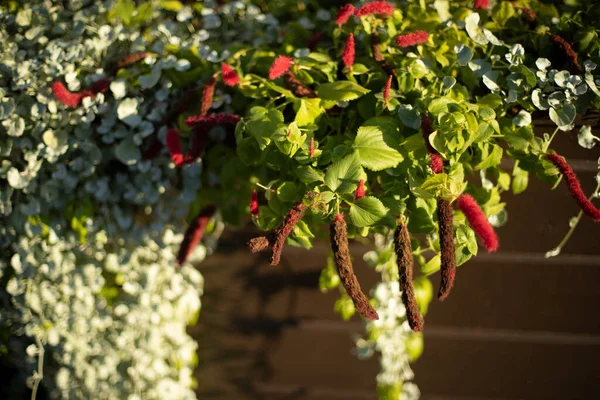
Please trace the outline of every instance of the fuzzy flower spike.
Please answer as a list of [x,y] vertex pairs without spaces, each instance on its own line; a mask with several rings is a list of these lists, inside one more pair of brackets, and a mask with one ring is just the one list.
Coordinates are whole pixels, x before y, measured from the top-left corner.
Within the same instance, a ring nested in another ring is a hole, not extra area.
[[357,17],[361,17],[374,14],[381,15],[392,15],[394,10],[394,5],[390,3],[383,1],[372,1],[374,2],[367,3],[362,6],[356,10],[355,15]]
[[335,23],[338,25],[342,25],[346,23],[355,11],[354,5],[350,4],[346,4],[339,9],[336,19]]
[[282,76],[286,72],[290,69],[293,63],[291,57],[283,56],[279,55],[274,61],[270,68],[269,73],[269,79],[272,80],[276,79]]
[[481,239],[488,252],[495,252],[498,248],[498,238],[493,228],[489,223],[485,215],[473,197],[467,194],[463,194],[458,198],[457,203],[458,208],[463,212],[472,228]]
[[559,170],[564,177],[568,186],[570,193],[583,212],[596,222],[600,222],[600,209],[594,206],[589,199],[585,196],[578,179],[571,167],[563,157],[555,153],[553,153],[546,156]]
[[354,64],[355,54],[355,46],[354,35],[351,33],[348,37],[343,54],[342,55],[342,60],[344,64],[346,67],[350,67]]
[[406,34],[397,36],[396,39],[396,44],[400,47],[409,47],[415,45],[426,43],[428,39],[429,35],[426,31],[420,30]]
[[240,79],[236,72],[232,69],[232,67],[225,63],[221,63],[221,70],[224,83],[228,86],[232,87],[238,85],[240,81]]

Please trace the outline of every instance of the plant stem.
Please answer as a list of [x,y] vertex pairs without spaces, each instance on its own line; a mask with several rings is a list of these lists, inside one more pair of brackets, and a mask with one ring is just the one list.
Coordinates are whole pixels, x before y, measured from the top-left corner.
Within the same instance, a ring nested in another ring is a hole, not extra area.
[[38,388],[40,383],[43,378],[44,350],[44,348],[39,336],[36,335],[35,340],[36,338],[36,343],[38,347],[38,369],[34,376],[34,382],[32,390],[31,400],[36,400]]
[[[559,129],[558,127],[557,127],[552,134],[549,140],[544,144],[543,148],[543,152],[545,153],[547,152],[550,145],[553,140]],[[598,190],[597,188],[596,190]]]
[[[562,240],[551,252],[551,254],[546,253],[545,258],[549,258],[558,255],[563,247],[564,247],[573,234],[583,215],[582,209],[577,215],[574,222],[565,236]],[[596,197],[598,197],[597,194],[600,189],[600,178],[595,189],[592,194],[589,198],[589,201]]]

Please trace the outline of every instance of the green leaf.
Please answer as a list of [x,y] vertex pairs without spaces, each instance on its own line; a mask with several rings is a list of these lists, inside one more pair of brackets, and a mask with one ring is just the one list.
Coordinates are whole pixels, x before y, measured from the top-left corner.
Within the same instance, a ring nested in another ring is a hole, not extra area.
[[260,161],[262,153],[256,141],[252,138],[244,138],[237,144],[236,151],[238,156],[242,162],[246,165],[256,165]]
[[514,6],[509,2],[501,1],[498,6],[494,8],[494,10],[492,14],[492,18],[500,28],[504,27],[507,22],[511,17],[515,15]]
[[255,138],[258,143],[261,150],[264,150],[271,140],[271,137],[278,128],[280,124],[283,124],[284,120],[283,114],[279,111],[274,109],[268,110],[261,107],[255,107],[250,110],[251,120],[246,123],[248,132]]
[[278,188],[277,193],[280,200],[284,202],[292,202],[297,200],[298,198],[296,185],[290,181],[286,181]]
[[324,109],[321,105],[321,100],[317,98],[309,99],[304,98],[299,101],[299,107],[296,115],[295,120],[300,127],[301,127],[313,124],[316,118],[324,112]]
[[129,0],[119,0],[115,5],[113,10],[116,17],[122,20],[125,25],[129,25],[135,11],[135,5],[133,1]]
[[520,168],[516,162],[513,170],[512,191],[515,195],[521,193],[526,190],[527,186],[528,186],[529,174],[528,172]]
[[318,94],[321,99],[339,101],[347,101],[356,99],[371,91],[351,81],[338,81],[336,82],[326,83],[319,86],[318,90]]
[[135,22],[140,23],[146,22],[152,18],[153,10],[152,4],[149,2],[145,2],[140,5],[137,9],[136,15],[133,19]]
[[503,154],[503,150],[500,146],[492,144],[492,151],[475,167],[477,170],[492,167],[500,164]]
[[376,171],[394,167],[403,160],[402,155],[391,147],[396,145],[394,137],[398,135],[397,121],[389,117],[377,117],[369,120],[362,126],[358,130],[353,146],[356,150],[361,164],[366,168]]
[[327,170],[325,176],[325,183],[333,192],[342,193],[350,193],[355,190],[358,181],[363,173],[357,153],[354,152],[331,165]]
[[563,107],[558,109],[550,108],[549,115],[552,121],[563,131],[570,130],[572,124],[575,118],[576,114],[576,108],[571,104],[565,104]]
[[386,215],[387,209],[380,200],[375,197],[370,196],[366,196],[353,203],[350,207],[349,215],[353,224],[358,227],[365,227],[374,225]]
[[159,3],[159,7],[169,11],[173,11],[177,12],[181,10],[183,8],[183,4],[179,1],[175,0],[164,0]]
[[310,184],[314,182],[323,182],[324,178],[324,173],[321,171],[314,168],[310,166],[301,166],[296,169],[296,175],[300,180],[302,182],[306,184]]
[[452,99],[447,97],[439,97],[441,98],[436,98],[432,100],[428,107],[428,111],[434,116],[436,116],[441,113],[444,112],[449,112],[449,108],[448,105],[456,102]]

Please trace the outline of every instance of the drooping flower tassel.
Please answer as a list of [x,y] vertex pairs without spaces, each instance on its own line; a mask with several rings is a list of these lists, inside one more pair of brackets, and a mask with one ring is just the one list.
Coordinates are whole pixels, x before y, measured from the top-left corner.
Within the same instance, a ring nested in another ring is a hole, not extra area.
[[229,86],[232,87],[238,85],[240,81],[240,79],[236,72],[232,69],[232,67],[225,63],[221,63],[221,71],[224,83]]
[[378,320],[378,316],[377,312],[369,302],[368,298],[363,292],[356,276],[354,272],[350,255],[348,241],[347,226],[342,215],[338,213],[330,225],[330,238],[335,262],[340,280],[348,295],[352,300],[357,311],[365,318],[369,320]]
[[287,87],[298,97],[315,98],[317,97],[316,93],[310,88],[299,81],[296,77],[291,71],[284,72],[284,82]]
[[153,54],[146,52],[137,52],[128,55],[123,58],[116,63],[114,69],[113,73],[117,72],[119,69],[127,67],[136,63]]
[[475,0],[474,7],[474,8],[479,10],[482,9],[486,10],[489,9],[490,4],[490,0]]
[[346,4],[340,8],[337,15],[335,23],[338,25],[342,25],[345,24],[354,13],[355,11],[355,7],[351,4]]
[[393,4],[383,1],[373,1],[365,4],[355,11],[354,15],[357,17],[361,17],[374,14],[381,15],[392,15],[394,10]]
[[396,44],[400,47],[409,47],[414,45],[426,43],[429,36],[427,32],[421,30],[413,32],[407,34],[396,36]]
[[99,93],[104,93],[111,82],[107,79],[102,79],[90,85],[90,88],[82,90],[81,92],[70,92],[62,82],[54,82],[52,85],[52,91],[57,100],[68,107],[74,108],[79,106],[84,98],[89,97],[94,98]]
[[282,76],[286,72],[290,69],[293,63],[290,57],[279,55],[274,61],[270,68],[269,73],[269,79],[272,80],[276,79]]
[[417,303],[413,285],[413,261],[412,250],[409,233],[406,224],[399,222],[394,233],[394,244],[397,261],[399,276],[399,286],[402,293],[402,300],[406,310],[406,316],[412,331],[419,332],[423,330],[424,321]]
[[236,125],[240,121],[240,117],[234,114],[210,114],[212,115],[203,116],[197,115],[188,117],[185,122],[187,126],[195,126],[200,128],[209,129],[216,126],[225,125]]
[[199,112],[198,116],[206,116],[211,108],[213,101],[214,93],[216,85],[216,80],[214,76],[212,76],[205,82],[201,98],[201,103]]
[[250,214],[254,217],[258,216],[259,212],[259,206],[258,195],[256,190],[253,190],[251,197],[250,204]]
[[205,230],[210,220],[216,212],[216,207],[212,205],[205,206],[188,227],[186,231],[177,256],[177,265],[179,266],[186,262],[191,253],[201,240]]
[[288,212],[282,224],[278,228],[273,231],[271,243],[272,243],[272,253],[270,261],[270,265],[278,265],[280,261],[282,251],[286,240],[293,230],[295,226],[303,217],[307,209],[307,207],[302,200],[300,200],[294,204],[294,205]]
[[592,202],[586,197],[582,189],[579,181],[574,171],[564,158],[556,153],[553,153],[546,156],[559,170],[564,177],[568,186],[570,193],[583,212],[596,222],[600,222],[600,209],[594,206]]
[[355,46],[354,37],[352,33],[348,36],[348,37],[343,54],[342,55],[342,60],[344,64],[346,67],[350,67],[354,64],[355,54]]
[[497,250],[499,245],[499,241],[494,229],[490,224],[487,219],[484,212],[481,209],[473,197],[467,194],[463,194],[457,199],[457,208],[462,211],[471,226],[475,232],[481,239],[488,252],[493,252]]
[[582,74],[582,69],[578,59],[577,53],[572,49],[572,47],[565,39],[558,35],[552,34],[554,35],[550,35],[550,39],[555,43],[559,45],[565,54],[566,58],[568,59],[570,63],[572,68],[572,72],[576,74]]
[[374,30],[370,37],[370,41],[371,49],[373,56],[374,60],[378,63],[381,68],[390,75],[395,76],[396,74],[396,69],[386,61],[381,50],[381,41],[378,31]]
[[390,95],[391,87],[393,77],[391,74],[388,78],[384,87],[383,94],[383,98],[386,105],[388,104]]
[[355,193],[355,200],[358,200],[362,198],[366,195],[364,179],[360,179],[356,190]]
[[314,137],[311,137],[309,147],[309,157],[310,159],[314,158],[315,154],[315,144]]
[[438,197],[437,202],[438,230],[440,248],[441,252],[441,282],[438,294],[438,299],[443,301],[448,295],[453,286],[456,273],[454,238],[453,215],[453,208],[449,201]]
[[171,159],[176,166],[180,167],[184,165],[184,158],[181,147],[178,130],[174,129],[168,129],[166,136],[166,145],[171,157]]

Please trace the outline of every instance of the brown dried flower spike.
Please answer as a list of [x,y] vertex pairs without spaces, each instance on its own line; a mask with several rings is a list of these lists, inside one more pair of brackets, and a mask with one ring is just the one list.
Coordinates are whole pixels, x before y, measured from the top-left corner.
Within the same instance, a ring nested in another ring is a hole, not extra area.
[[453,214],[453,208],[449,201],[439,198],[437,199],[437,210],[439,229],[439,240],[441,252],[441,282],[438,294],[438,299],[443,301],[448,295],[453,286],[456,273],[454,241]]
[[348,245],[348,240],[347,227],[342,214],[337,214],[335,218],[330,225],[330,236],[332,248],[336,265],[340,279],[348,295],[352,300],[357,311],[365,318],[371,320],[378,320],[378,315],[376,311],[370,303],[366,295],[363,293],[356,276],[354,273]]
[[407,319],[412,330],[418,332],[423,330],[424,321],[419,309],[416,299],[413,284],[413,261],[412,250],[409,233],[406,225],[400,221],[394,233],[394,243],[397,261],[399,276],[399,284],[402,295],[402,300],[406,310]]

